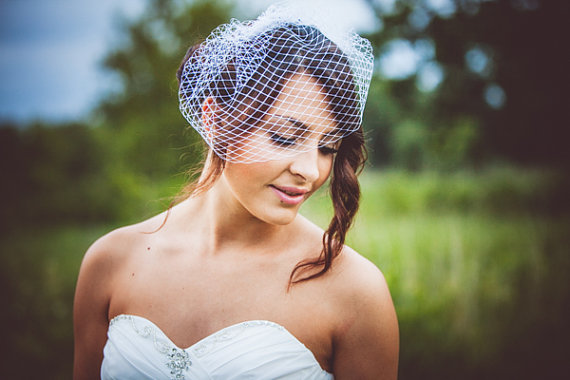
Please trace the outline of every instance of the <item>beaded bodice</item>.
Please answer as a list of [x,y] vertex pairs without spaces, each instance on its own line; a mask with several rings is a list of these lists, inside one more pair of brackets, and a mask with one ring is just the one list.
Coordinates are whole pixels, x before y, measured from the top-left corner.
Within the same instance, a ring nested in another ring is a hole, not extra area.
[[276,379],[333,379],[332,375],[322,369],[312,353],[298,340],[282,326],[273,322],[256,320],[243,322],[227,327],[212,334],[186,349],[178,347],[152,322],[142,317],[131,315],[120,315],[111,320],[108,331],[108,339],[104,349],[104,357],[101,369],[101,379]]

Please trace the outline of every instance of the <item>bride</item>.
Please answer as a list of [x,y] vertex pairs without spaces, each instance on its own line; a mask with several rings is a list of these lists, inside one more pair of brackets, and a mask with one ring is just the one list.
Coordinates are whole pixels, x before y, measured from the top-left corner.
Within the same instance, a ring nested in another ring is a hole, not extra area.
[[[390,294],[382,274],[373,264],[343,243],[358,206],[359,188],[356,176],[365,162],[361,117],[372,71],[372,53],[368,42],[353,33],[336,38],[317,22],[296,17],[290,8],[274,5],[253,22],[232,21],[217,28],[204,43],[189,50],[178,72],[181,112],[208,144],[208,154],[199,180],[187,186],[178,203],[166,212],[138,224],[118,229],[95,241],[84,257],[78,279],[74,308],[75,356],[74,379],[235,379],[244,378],[267,379],[396,379],[398,360],[398,326]],[[326,232],[298,213],[303,202],[328,181],[335,214]]]

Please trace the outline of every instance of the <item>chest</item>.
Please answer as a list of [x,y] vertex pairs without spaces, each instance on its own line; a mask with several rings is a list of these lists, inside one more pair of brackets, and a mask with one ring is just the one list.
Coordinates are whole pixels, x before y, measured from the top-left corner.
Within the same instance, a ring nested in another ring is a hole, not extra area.
[[323,368],[327,369],[332,355],[332,337],[334,315],[325,295],[316,284],[308,284],[293,287],[291,291],[287,291],[289,276],[294,264],[286,265],[282,262],[271,262],[247,261],[228,263],[214,261],[174,262],[167,264],[163,261],[148,260],[131,266],[119,274],[111,301],[109,313],[112,317],[121,314],[132,314],[146,317],[157,325],[171,341],[179,347],[188,347],[226,327],[245,321],[260,320],[270,321],[283,326],[312,352]]

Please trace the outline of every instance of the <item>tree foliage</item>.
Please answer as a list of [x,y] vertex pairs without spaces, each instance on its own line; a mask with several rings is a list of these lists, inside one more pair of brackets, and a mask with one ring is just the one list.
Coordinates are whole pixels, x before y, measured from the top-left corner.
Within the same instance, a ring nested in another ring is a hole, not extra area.
[[98,111],[104,118],[103,133],[107,134],[104,140],[112,142],[114,162],[123,164],[128,171],[134,171],[152,178],[159,178],[182,169],[182,162],[191,163],[198,159],[200,150],[189,148],[197,139],[195,134],[184,134],[187,124],[178,110],[177,86],[175,73],[188,47],[200,41],[216,26],[228,20],[231,8],[229,4],[218,1],[196,1],[192,3],[166,0],[151,0],[142,16],[134,21],[123,25],[123,37],[125,42],[109,53],[104,62],[104,67],[117,76],[121,85],[118,91],[104,100]]
[[[385,129],[392,133],[389,162],[403,163],[407,166],[416,161],[412,156],[421,156],[423,164],[433,164],[433,156],[441,156],[437,161],[448,167],[498,158],[528,164],[566,166],[568,161],[564,139],[566,115],[567,51],[559,42],[567,33],[567,21],[569,3],[563,0],[496,0],[492,1],[472,0],[460,0],[437,2],[414,0],[397,0],[394,9],[387,11],[374,1],[367,0],[383,23],[383,29],[369,36],[381,56],[386,52],[390,42],[403,39],[417,47],[426,44],[433,46],[434,55],[423,59],[414,75],[403,80],[389,81],[385,95],[395,99],[398,108],[397,119],[390,119],[388,127],[377,120],[368,120],[372,130]],[[422,92],[416,85],[423,68],[434,64],[443,70],[443,80],[434,91]],[[399,145],[405,132],[425,134],[411,150],[409,143]],[[453,153],[449,156],[443,146],[468,149],[462,154]],[[422,131],[410,127],[411,123],[417,125]]]
[[[560,42],[565,35],[569,3],[561,0],[493,0],[430,1],[426,0],[396,0],[391,11],[380,7],[381,2],[368,0],[383,25],[382,29],[367,36],[372,42],[379,62],[385,57],[392,41],[408,41],[408,45],[424,52],[414,73],[399,79],[388,78],[378,69],[372,82],[365,112],[365,129],[373,163],[417,170],[428,168],[448,170],[483,164],[495,159],[568,168],[565,130],[566,116],[566,50]],[[114,76],[117,86],[94,111],[90,127],[85,123],[58,125],[38,123],[26,127],[6,126],[0,129],[0,162],[9,179],[0,192],[6,204],[2,211],[1,226],[32,221],[92,221],[126,219],[132,208],[154,194],[144,193],[146,187],[181,173],[200,158],[201,142],[195,132],[186,133],[187,123],[178,110],[176,71],[188,47],[204,39],[214,27],[229,20],[237,11],[233,2],[220,0],[149,0],[145,12],[136,20],[123,20],[116,44],[103,61],[104,67]],[[443,77],[438,86],[427,90],[418,85],[426,68],[440,68]],[[451,8],[442,10],[433,4],[448,4]]]
[[0,165],[7,177],[7,186],[0,187],[0,195],[6,204],[0,211],[0,229],[5,233],[19,226],[35,226],[48,224],[91,223],[113,220],[130,221],[139,210],[138,217],[146,212],[148,200],[157,194],[148,194],[148,188],[156,183],[183,172],[185,168],[200,158],[201,146],[191,147],[197,140],[194,134],[184,134],[188,125],[178,110],[177,88],[175,73],[188,47],[206,36],[212,28],[228,20],[231,6],[223,2],[151,0],[144,14],[138,20],[122,22],[120,41],[104,60],[104,65],[120,84],[115,92],[108,95],[93,113],[92,125],[82,122],[66,124],[34,123],[26,126],[6,125],[0,126]]
[[[377,1],[367,0],[384,27],[367,36],[374,45],[377,58],[382,59],[393,41],[408,41],[415,49],[424,51],[414,75],[396,80],[384,77],[380,71],[376,73],[368,99],[365,121],[373,163],[397,165],[413,169],[429,168],[452,169],[484,163],[497,158],[527,164],[563,165],[566,156],[563,135],[564,107],[565,49],[559,46],[558,38],[564,35],[568,3],[560,0],[547,1],[541,0],[453,0],[438,2],[423,0],[395,0],[393,9],[387,11]],[[123,33],[125,41],[107,56],[104,66],[119,77],[121,89],[104,101],[99,109],[105,120],[106,139],[114,142],[114,163],[125,162],[125,167],[152,178],[181,170],[183,166],[196,161],[200,150],[188,148],[198,140],[196,133],[182,134],[187,125],[178,112],[174,73],[187,47],[201,40],[216,26],[227,21],[236,10],[234,2],[212,1],[151,0],[140,19],[125,23]],[[418,85],[427,69],[434,68],[442,72],[442,81],[433,89],[423,89]]]

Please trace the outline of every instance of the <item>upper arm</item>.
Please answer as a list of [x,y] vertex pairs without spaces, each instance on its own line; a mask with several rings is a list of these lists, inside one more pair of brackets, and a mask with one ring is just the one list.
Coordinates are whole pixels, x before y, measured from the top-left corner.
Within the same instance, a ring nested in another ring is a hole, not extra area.
[[392,300],[386,283],[380,271],[367,261],[365,267],[357,271],[358,280],[351,287],[350,296],[345,303],[345,317],[342,325],[334,339],[334,354],[333,369],[336,379],[396,379],[398,370],[399,340],[398,322]]
[[106,336],[108,325],[108,308],[112,281],[113,258],[111,245],[108,237],[103,237],[89,248],[82,262],[78,278],[75,295],[73,316],[74,320],[74,379],[100,379],[100,368],[103,357],[103,348],[106,342]]

